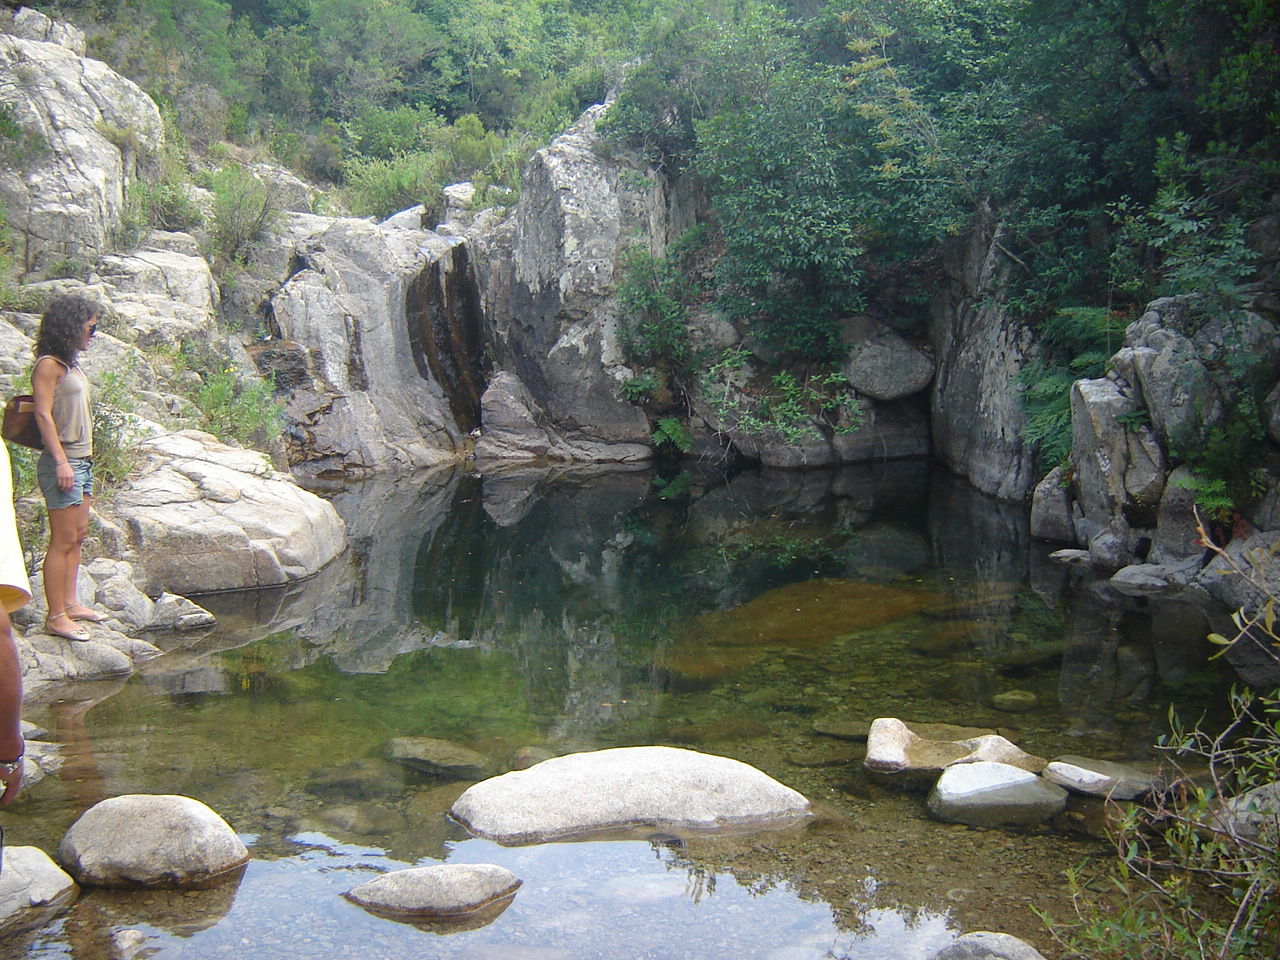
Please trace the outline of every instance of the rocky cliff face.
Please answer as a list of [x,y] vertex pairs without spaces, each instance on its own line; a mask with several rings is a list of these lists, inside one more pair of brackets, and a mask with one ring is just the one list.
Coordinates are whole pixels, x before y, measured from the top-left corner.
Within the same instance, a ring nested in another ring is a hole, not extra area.
[[1036,352],[1031,329],[1010,319],[998,295],[1007,280],[1009,261],[999,250],[1001,226],[988,217],[980,219],[968,243],[951,249],[946,261],[948,286],[934,302],[931,335],[938,367],[931,394],[931,419],[934,454],[953,471],[966,478],[978,489],[1004,500],[1022,500],[1028,496],[1035,481],[1033,452],[1021,438],[1025,422],[1016,376]]
[[619,384],[630,375],[624,364],[619,342],[616,282],[621,256],[637,235],[649,229],[654,208],[648,204],[649,180],[633,170],[634,187],[626,184],[624,165],[598,155],[597,123],[606,108],[598,105],[587,112],[571,129],[532,157],[523,175],[521,197],[507,223],[478,244],[485,301],[497,366],[520,382],[539,414],[531,429],[551,426],[567,443],[544,448],[539,456],[577,460],[588,449],[592,460],[636,460],[651,431],[643,412],[620,398]]
[[360,476],[380,470],[454,462],[462,457],[467,432],[479,423],[481,388],[485,379],[481,319],[467,252],[460,241],[418,229],[381,226],[367,221],[295,215],[290,220],[287,242],[278,245],[274,254],[295,270],[270,300],[271,322],[278,336],[254,349],[259,365],[286,390],[290,432],[290,459],[296,469],[307,474]]
[[127,187],[152,160],[163,141],[163,127],[157,105],[138,87],[97,60],[84,57],[84,36],[74,29],[54,22],[32,10],[23,9],[0,20],[0,43],[0,100],[24,133],[9,145],[0,165],[0,200],[5,206],[18,260],[26,272],[35,272],[66,258],[90,260],[106,250],[123,210]]
[[[1124,344],[1110,360],[1107,377],[1076,382],[1072,395],[1071,483],[1064,486],[1060,471],[1038,486],[1033,505],[1033,535],[1085,547],[1092,563],[1110,570],[1141,562],[1159,565],[1186,565],[1186,578],[1199,571],[1203,550],[1196,534],[1194,476],[1186,463],[1229,428],[1232,393],[1256,388],[1260,396],[1275,395],[1280,374],[1280,330],[1272,320],[1249,311],[1232,320],[1205,317],[1192,297],[1172,297],[1154,301],[1126,330]],[[1271,491],[1258,498],[1246,519],[1249,526],[1272,530],[1280,524],[1276,478],[1262,472],[1256,480]],[[1258,438],[1258,447],[1277,446],[1274,437]]]

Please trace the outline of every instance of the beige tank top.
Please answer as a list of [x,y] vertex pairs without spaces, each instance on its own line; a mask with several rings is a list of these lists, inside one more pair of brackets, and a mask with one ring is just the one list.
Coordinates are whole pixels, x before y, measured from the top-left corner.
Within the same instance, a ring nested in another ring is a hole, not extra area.
[[[52,414],[65,455],[69,458],[90,458],[92,454],[92,418],[90,410],[89,386],[87,378],[77,365],[68,368],[55,390],[52,408]],[[45,355],[59,364],[66,366],[61,360],[50,355]]]

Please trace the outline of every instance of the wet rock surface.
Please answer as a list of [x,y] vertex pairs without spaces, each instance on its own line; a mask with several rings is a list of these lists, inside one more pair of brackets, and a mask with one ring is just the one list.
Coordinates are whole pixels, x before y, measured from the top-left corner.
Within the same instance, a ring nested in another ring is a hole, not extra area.
[[28,846],[5,846],[0,854],[3,858],[3,869],[0,873],[0,937],[9,938],[24,930],[41,926],[59,910],[74,901],[80,890],[73,879],[40,849]]

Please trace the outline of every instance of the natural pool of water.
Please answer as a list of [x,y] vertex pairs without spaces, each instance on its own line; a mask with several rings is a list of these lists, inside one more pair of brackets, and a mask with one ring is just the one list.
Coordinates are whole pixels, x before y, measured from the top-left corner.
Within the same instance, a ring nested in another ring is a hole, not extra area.
[[[1205,617],[1188,607],[1115,597],[1029,543],[1023,509],[996,504],[920,462],[837,471],[659,479],[648,473],[521,472],[480,478],[460,472],[361,484],[330,492],[348,524],[351,551],[308,583],[286,590],[208,598],[220,626],[203,638],[165,641],[170,652],[124,683],[71,687],[27,710],[63,746],[64,768],[0,815],[9,843],[53,848],[76,815],[102,797],[135,792],[188,794],[212,806],[246,838],[254,858],[240,880],[209,891],[87,892],[67,914],[37,935],[0,947],[0,956],[102,960],[113,955],[112,936],[129,929],[150,957],[720,958],[926,957],[961,931],[990,928],[1017,934],[1055,955],[1032,908],[1068,915],[1062,871],[1106,847],[1080,832],[978,830],[929,820],[921,797],[883,790],[861,774],[859,745],[822,732],[879,715],[1000,728],[1042,757],[1073,752],[1108,758],[1147,757],[1172,702],[1193,716],[1217,705],[1229,677],[1206,666]],[[737,757],[805,793],[820,810],[812,826],[742,838],[674,837],[507,848],[470,837],[444,814],[466,784],[434,781],[386,760],[386,743],[395,736],[441,737],[481,751],[500,773],[526,748],[554,753],[658,742]],[[525,881],[511,906],[475,929],[424,929],[369,916],[339,895],[384,870],[446,861],[503,863]],[[1035,694],[1037,707],[1016,715],[994,709],[991,697],[1013,689]]]

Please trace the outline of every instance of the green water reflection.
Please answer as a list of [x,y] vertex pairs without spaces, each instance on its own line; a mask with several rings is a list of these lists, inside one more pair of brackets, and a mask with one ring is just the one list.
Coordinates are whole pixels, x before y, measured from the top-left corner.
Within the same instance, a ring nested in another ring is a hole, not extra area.
[[[15,957],[111,957],[111,934],[132,928],[156,957],[266,956],[423,956],[474,957],[922,957],[960,930],[993,927],[1029,937],[1050,954],[1030,907],[1063,907],[1060,871],[1099,847],[1081,835],[966,830],[928,821],[920,798],[884,792],[862,778],[858,743],[828,734],[881,715],[1001,728],[1038,755],[1146,756],[1173,697],[1185,709],[1213,703],[1225,678],[1204,670],[1206,616],[1190,607],[1113,597],[1029,543],[1022,509],[994,504],[919,463],[856,470],[694,477],[681,498],[657,497],[650,473],[443,475],[364,484],[332,493],[352,536],[350,554],[294,590],[208,598],[221,623],[208,637],[166,640],[170,652],[124,684],[58,691],[27,712],[63,744],[65,766],[1,819],[12,842],[52,849],[79,811],[104,796],[136,792],[187,794],[208,803],[251,840],[255,859],[238,886],[197,894],[91,892],[55,926],[9,949]],[[820,802],[824,816],[808,830],[743,839],[559,845],[508,850],[470,838],[443,815],[465,784],[433,779],[386,759],[388,740],[408,735],[447,739],[482,753],[494,774],[532,757],[629,744],[667,743],[741,758]],[[449,859],[503,862],[526,881],[511,907],[488,927],[445,936],[366,916],[337,895],[382,870]],[[1033,695],[1036,707],[1016,714],[994,708],[993,697],[1013,690]]]

